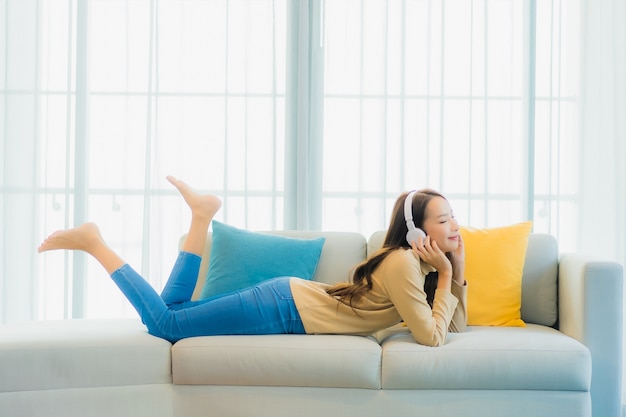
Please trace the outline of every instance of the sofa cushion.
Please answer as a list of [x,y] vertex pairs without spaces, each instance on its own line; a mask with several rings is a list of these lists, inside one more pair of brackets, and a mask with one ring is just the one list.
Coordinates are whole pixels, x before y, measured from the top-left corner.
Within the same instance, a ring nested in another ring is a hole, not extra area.
[[177,342],[172,349],[172,365],[175,384],[208,385],[229,385],[358,388],[380,389],[381,346],[371,338],[355,336],[331,335],[271,335],[269,336],[218,336],[189,338]]
[[31,322],[0,326],[0,366],[2,370],[0,378],[0,392],[129,385],[171,383],[171,344],[165,340],[149,335],[139,320],[129,319],[116,320],[74,320]]
[[213,241],[211,257],[204,287],[200,298],[207,298],[248,287],[269,279],[282,276],[292,276],[310,280],[315,273],[325,239],[321,237],[310,239],[296,238],[253,232],[236,228],[213,220]]
[[383,340],[382,385],[384,389],[464,389],[589,391],[591,381],[591,359],[589,350],[579,342],[549,327],[531,324],[524,327],[468,327],[465,333],[449,333],[446,345],[435,348],[418,345],[406,330],[400,330]]

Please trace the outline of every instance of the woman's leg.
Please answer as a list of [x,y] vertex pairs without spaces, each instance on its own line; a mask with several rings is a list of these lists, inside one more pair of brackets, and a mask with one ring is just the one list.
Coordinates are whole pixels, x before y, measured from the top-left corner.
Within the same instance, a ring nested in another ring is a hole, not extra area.
[[165,304],[172,308],[183,308],[185,303],[190,301],[197,282],[201,259],[198,255],[187,252],[180,251],[167,281],[160,295]]
[[209,299],[182,303],[174,308],[169,308],[143,278],[136,273],[129,265],[125,265],[112,274],[113,279],[138,312],[151,335],[163,338],[173,343],[183,338],[202,336],[234,335],[285,334],[292,333],[304,335],[305,331],[290,290],[289,283],[290,278],[279,278],[261,283],[256,286]]
[[[289,276],[266,281],[248,288],[202,300],[185,302],[168,309],[168,313],[162,317],[149,317],[150,322],[144,319],[150,333],[174,342],[182,338],[200,336],[231,335],[292,334],[304,334],[305,330],[291,293]],[[127,269],[122,272],[126,274],[133,272]]]
[[[184,301],[175,309],[170,308],[148,283],[107,246],[95,224],[88,223],[76,228],[55,232],[40,245],[39,252],[60,249],[81,250],[93,256],[105,269],[138,312],[151,334],[174,342],[180,338],[204,335],[237,334],[305,333],[289,288],[289,279],[276,280],[217,298],[195,302]],[[199,258],[204,249],[206,231],[211,218],[220,205],[213,200],[208,211],[199,209],[198,194],[192,192],[183,182],[169,179],[179,190],[192,209],[192,222],[188,239],[184,243],[181,263],[174,271],[170,291],[178,295],[189,292],[191,277],[196,278]]]
[[171,319],[173,313],[167,306],[163,300],[147,281],[138,274],[114,252],[109,248],[102,238],[98,227],[92,223],[87,223],[76,228],[59,231],[54,233],[43,242],[38,248],[39,252],[61,249],[81,250],[93,256],[105,269],[126,297],[134,307],[151,334],[173,341],[168,335],[178,333],[170,329],[174,323]]
[[184,182],[168,175],[167,180],[174,185],[180,193],[188,205],[191,210],[192,216],[190,227],[185,241],[183,242],[182,251],[191,253],[202,257],[205,245],[207,230],[214,216],[221,206],[221,202],[217,196],[200,194],[196,192]]
[[111,275],[113,280],[138,312],[142,320],[152,335],[174,342],[182,338],[206,335],[242,334],[305,333],[289,287],[289,277],[265,282],[254,287],[211,299],[192,302],[185,302],[177,309],[169,308],[160,296],[148,283],[105,244],[96,225],[91,222],[80,227],[54,233],[39,248],[40,252],[57,249],[67,249],[82,250],[94,256]]
[[208,228],[215,214],[221,206],[221,202],[216,196],[199,194],[184,182],[168,175],[167,180],[176,187],[190,208],[192,217],[188,233],[169,278],[161,294],[162,298],[168,306],[189,301],[195,288],[202,254],[204,250]]
[[75,228],[55,232],[46,239],[38,248],[39,252],[62,249],[81,250],[93,256],[111,276],[143,318],[150,310],[154,310],[154,317],[146,321],[155,321],[155,317],[165,317],[164,310],[169,304],[183,303],[189,301],[194,290],[200,264],[200,258],[204,249],[208,227],[214,215],[221,206],[221,201],[215,196],[198,194],[185,183],[170,176],[167,178],[179,191],[192,211],[192,219],[188,234],[178,258],[163,292],[164,300],[156,294],[155,290],[140,276],[133,271],[132,276],[133,282],[120,278],[122,269],[131,269],[122,258],[113,251],[105,242],[98,227],[92,223],[87,223]]
[[245,289],[203,300],[187,303],[187,308],[180,311],[185,315],[176,317],[181,322],[188,320],[196,323],[195,330],[205,335],[248,335],[271,334],[304,334],[305,330],[294,302],[290,287],[291,277],[280,277],[265,281]]
[[[103,239],[97,226],[92,223],[87,223],[76,228],[58,231],[49,236],[38,248],[39,252],[61,249],[81,250],[93,256],[105,269],[110,275],[125,264],[125,261],[109,248]],[[221,206],[221,201],[215,196],[196,193],[184,182],[170,176],[166,177],[179,191],[190,208],[192,213],[192,218],[187,237],[180,250],[201,257],[205,246],[207,230],[212,219]],[[197,269],[193,275],[194,265],[180,264],[178,261],[169,279],[165,291],[168,298],[168,303],[188,301],[191,297],[197,276]],[[176,288],[180,289],[180,294],[175,294],[179,291],[172,291]],[[196,265],[199,269],[199,259]]]

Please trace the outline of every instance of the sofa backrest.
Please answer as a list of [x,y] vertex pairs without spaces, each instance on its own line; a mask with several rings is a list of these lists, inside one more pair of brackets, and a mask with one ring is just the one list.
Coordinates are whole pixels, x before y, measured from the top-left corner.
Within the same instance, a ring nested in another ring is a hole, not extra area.
[[[525,322],[551,326],[556,324],[558,312],[557,295],[558,261],[558,252],[557,241],[553,235],[532,233],[529,238],[522,280],[522,293],[521,316]],[[381,248],[385,237],[385,231],[378,231],[371,236],[368,241],[368,255]]]
[[548,234],[537,234],[533,233],[529,237],[522,282],[522,296],[521,317],[525,322],[552,326],[556,324],[558,316],[558,291],[557,287],[558,277],[558,266],[559,256],[556,238]]
[[[558,251],[556,239],[552,236],[547,234],[531,234],[529,238],[522,282],[522,296],[521,317],[525,322],[552,326],[556,323],[558,310],[557,299]],[[325,237],[325,242],[317,269],[313,279],[320,282],[333,283],[349,280],[354,267],[372,253],[382,247],[386,231],[376,231],[367,241],[362,234],[347,232],[299,231],[273,231],[264,233],[308,239],[319,237]],[[211,246],[211,234],[209,232],[193,299],[197,299],[203,287],[208,268]],[[186,237],[182,236],[180,243]]]

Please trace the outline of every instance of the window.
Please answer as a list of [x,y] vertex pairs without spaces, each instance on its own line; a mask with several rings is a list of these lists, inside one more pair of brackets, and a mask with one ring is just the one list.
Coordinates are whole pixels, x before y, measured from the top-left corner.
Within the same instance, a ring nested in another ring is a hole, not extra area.
[[[81,255],[34,257],[32,250],[49,231],[92,220],[100,225],[108,242],[157,287],[162,287],[175,256],[177,240],[186,229],[189,215],[164,176],[171,173],[206,191],[218,194],[225,201],[217,219],[249,229],[316,228],[357,231],[367,235],[386,226],[395,197],[403,190],[434,187],[448,196],[461,223],[481,227],[535,219],[535,230],[556,234],[563,250],[575,249],[578,217],[577,146],[578,73],[579,9],[575,3],[507,0],[342,0],[301,2],[261,0],[88,0],[60,2],[4,1],[1,90],[3,139],[2,217],[5,229],[2,276],[28,275],[26,283],[3,278],[4,322],[19,317],[51,318],[135,315],[96,263]],[[29,252],[33,257],[27,272],[20,260]],[[25,224],[28,238],[13,246]]]

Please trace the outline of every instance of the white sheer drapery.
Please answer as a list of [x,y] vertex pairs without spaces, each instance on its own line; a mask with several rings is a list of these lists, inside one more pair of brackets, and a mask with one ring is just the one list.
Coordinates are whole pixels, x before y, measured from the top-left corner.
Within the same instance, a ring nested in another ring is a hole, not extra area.
[[284,185],[284,166],[286,1],[241,1],[70,0],[66,1],[9,0],[0,2],[0,60],[0,130],[2,134],[1,204],[2,228],[1,322],[35,318],[122,316],[135,314],[95,263],[81,254],[37,255],[35,249],[42,238],[55,229],[70,227],[88,220],[99,223],[108,242],[157,287],[162,286],[176,254],[177,239],[187,228],[188,215],[176,193],[164,178],[168,173],[178,176],[201,189],[221,195],[225,208],[218,215],[219,220],[254,229],[282,228]]
[[177,238],[187,229],[188,214],[163,176],[173,174],[225,200],[218,219],[249,229],[318,228],[369,233],[385,227],[395,195],[410,188],[433,187],[447,194],[461,223],[482,227],[533,219],[536,231],[557,235],[562,251],[580,250],[625,262],[626,258],[625,201],[626,122],[625,7],[621,0],[470,0],[338,0],[328,1],[214,0],[0,0],[0,215],[2,219],[0,295],[0,322],[71,317],[135,316],[133,311],[94,262],[79,254],[35,254],[39,241],[53,230],[92,220],[100,225],[109,244],[160,288],[176,255]]

